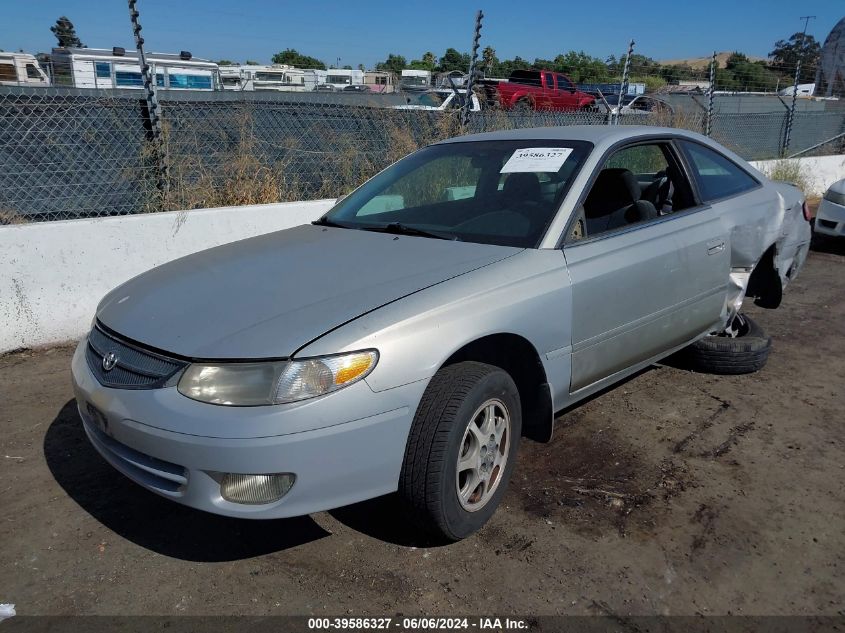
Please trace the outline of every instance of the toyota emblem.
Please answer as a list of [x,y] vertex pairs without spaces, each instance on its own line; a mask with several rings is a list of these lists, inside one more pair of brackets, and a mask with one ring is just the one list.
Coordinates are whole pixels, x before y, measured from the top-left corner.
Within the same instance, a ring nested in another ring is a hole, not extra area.
[[115,366],[117,364],[118,358],[117,354],[113,351],[110,351],[103,357],[102,362],[102,367],[104,371],[111,371]]

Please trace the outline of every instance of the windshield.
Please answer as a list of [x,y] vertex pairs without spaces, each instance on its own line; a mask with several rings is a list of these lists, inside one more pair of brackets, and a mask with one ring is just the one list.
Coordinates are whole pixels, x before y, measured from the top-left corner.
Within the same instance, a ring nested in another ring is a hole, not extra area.
[[398,224],[405,230],[410,229],[456,240],[530,248],[537,246],[591,147],[590,143],[570,141],[528,140],[524,141],[485,141],[452,143],[429,146],[405,158],[371,179],[335,206],[325,217],[325,221],[349,228],[369,230],[386,229]]
[[434,107],[439,107],[445,99],[445,96],[438,93],[428,92],[420,94],[418,97],[410,102],[415,105]]

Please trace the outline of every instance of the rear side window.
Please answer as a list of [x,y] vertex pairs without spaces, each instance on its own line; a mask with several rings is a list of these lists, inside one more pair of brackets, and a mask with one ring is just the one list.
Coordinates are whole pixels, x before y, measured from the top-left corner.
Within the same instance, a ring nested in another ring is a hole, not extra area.
[[682,144],[691,164],[694,176],[698,184],[702,199],[706,202],[732,196],[757,187],[759,183],[747,173],[731,161],[717,152],[698,144],[684,141]]
[[10,63],[0,62],[0,81],[17,81],[17,73],[14,65]]
[[567,80],[564,76],[560,75],[556,75],[557,79],[557,86],[559,90],[572,90],[573,86],[571,82]]

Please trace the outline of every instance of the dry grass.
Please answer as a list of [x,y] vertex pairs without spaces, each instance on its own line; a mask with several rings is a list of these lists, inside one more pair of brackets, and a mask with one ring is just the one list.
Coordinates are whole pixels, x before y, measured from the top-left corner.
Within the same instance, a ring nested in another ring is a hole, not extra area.
[[683,129],[700,133],[704,133],[705,120],[705,116],[703,112],[699,112],[682,109],[676,109],[673,111],[668,108],[659,108],[650,117],[649,125]]
[[773,162],[769,165],[764,166],[762,170],[770,180],[787,182],[796,186],[806,193],[809,189],[807,175],[804,168],[798,160],[794,159],[782,159]]
[[[426,145],[464,133],[459,120],[459,112],[428,113],[387,109],[373,111],[368,117],[383,134],[383,141],[377,142],[358,133],[339,134],[331,129],[312,128],[309,133],[320,150],[306,149],[300,140],[290,138],[277,141],[259,140],[254,129],[252,104],[240,111],[236,129],[226,132],[235,140],[231,149],[210,154],[199,130],[191,143],[191,133],[180,130],[179,145],[175,147],[170,129],[165,125],[160,148],[149,142],[141,158],[147,175],[142,185],[146,193],[144,211],[178,210],[245,205],[339,197],[348,193],[387,166]],[[704,112],[661,109],[650,116],[649,124],[704,132]],[[513,129],[527,122],[499,109],[489,109],[475,116],[474,128],[488,131]],[[773,179],[791,181],[806,190],[806,180],[798,162],[779,160],[768,175]],[[160,155],[165,157],[168,168],[167,188],[162,192],[158,187]],[[529,119],[532,125],[559,125],[554,117],[537,112]],[[311,162],[303,164],[303,156]]]
[[0,209],[0,226],[7,225],[16,225],[29,223],[28,217],[9,209]]
[[[362,141],[352,136],[339,138],[329,130],[316,130],[315,134],[332,150],[319,153],[319,167],[306,182],[296,160],[303,153],[315,154],[301,149],[298,140],[288,139],[274,144],[285,156],[270,165],[253,130],[252,113],[246,108],[238,120],[237,143],[232,150],[209,156],[196,138],[187,147],[183,140],[177,149],[174,145],[170,129],[165,125],[160,144],[148,143],[142,151],[141,162],[146,167],[143,186],[145,193],[144,211],[178,210],[259,204],[310,199],[333,198],[346,194],[390,164],[426,145],[461,133],[457,115],[432,116],[428,121],[416,121],[413,128],[411,117],[417,114],[384,109],[373,115],[379,117],[377,124],[386,136],[383,151],[362,151]],[[158,184],[161,173],[157,166],[161,156],[166,161],[168,172],[166,191],[160,191]]]

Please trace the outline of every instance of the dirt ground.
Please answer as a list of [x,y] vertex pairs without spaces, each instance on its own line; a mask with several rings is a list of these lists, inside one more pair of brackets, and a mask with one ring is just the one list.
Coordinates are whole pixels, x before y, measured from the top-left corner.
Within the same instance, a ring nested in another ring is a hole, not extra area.
[[71,397],[68,347],[0,357],[0,603],[15,602],[19,614],[314,614],[318,615],[595,614],[641,615],[666,614],[845,615],[845,452],[843,445],[845,390],[845,243],[817,242],[802,273],[777,311],[749,310],[776,341],[767,368],[755,375],[723,378],[655,367],[561,416],[552,444],[525,442],[503,506],[483,531],[461,543],[436,548],[408,539],[390,497],[300,519],[265,522],[238,521],[190,510],[145,491],[114,471],[88,446]]

